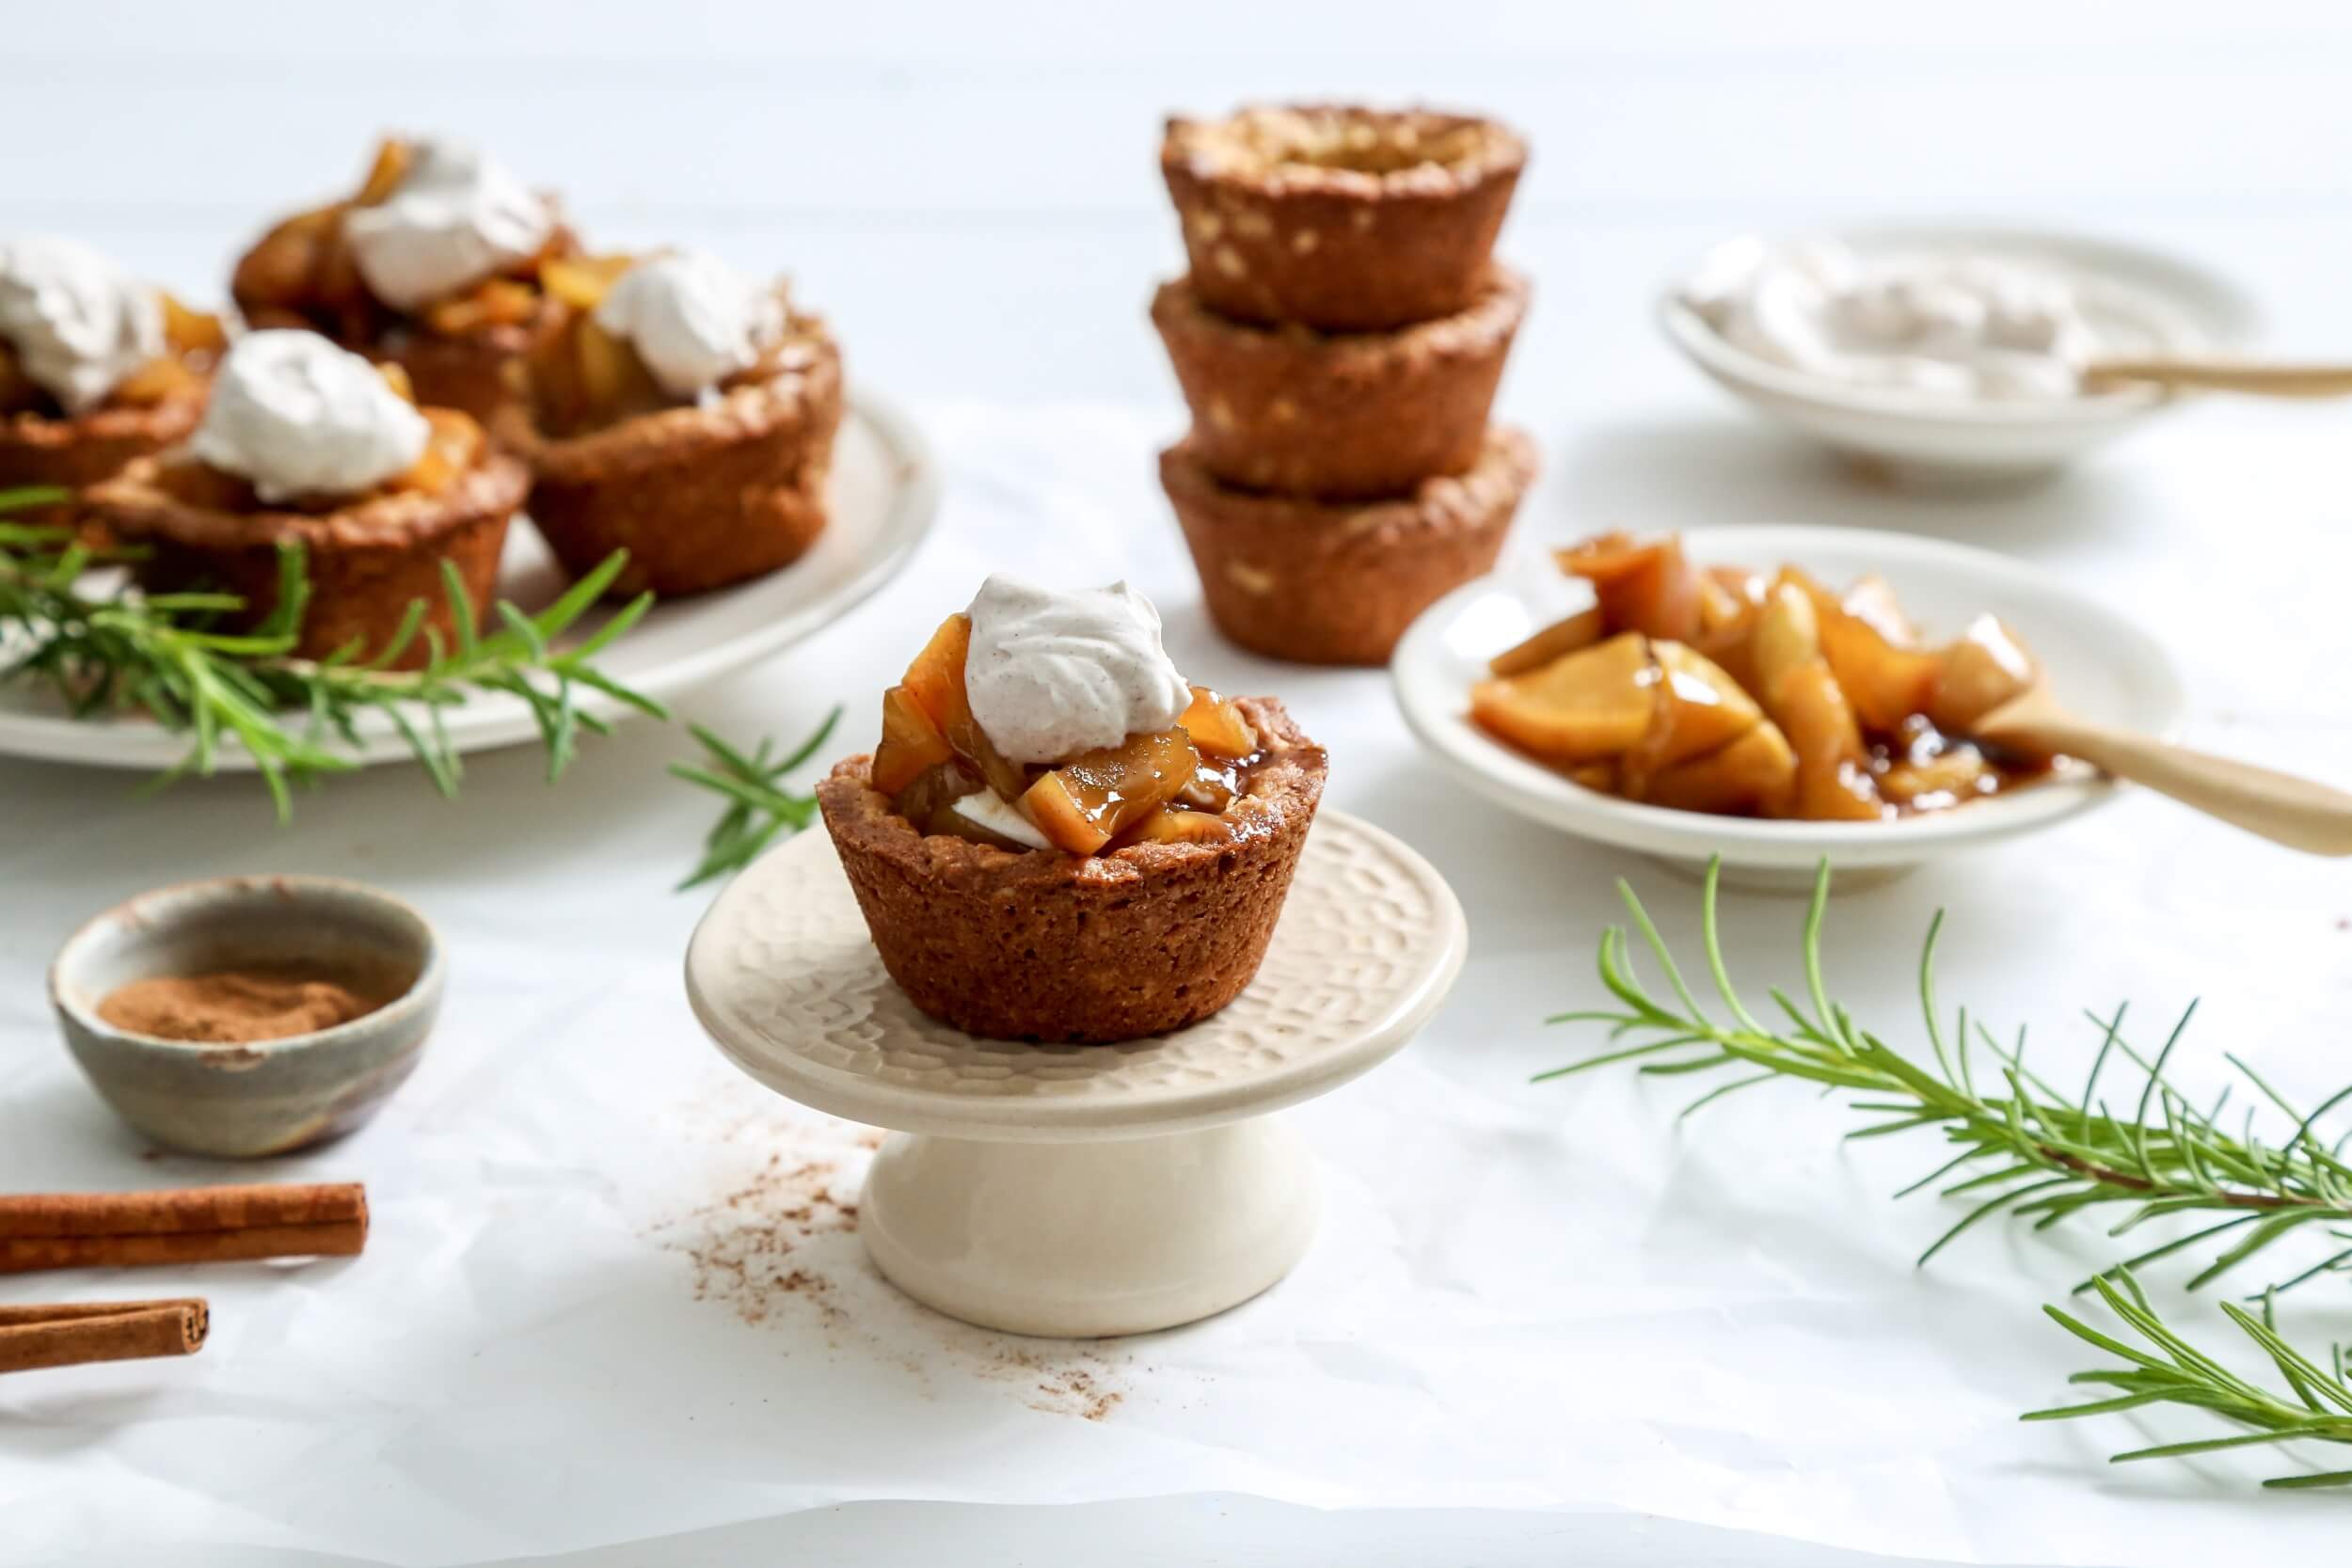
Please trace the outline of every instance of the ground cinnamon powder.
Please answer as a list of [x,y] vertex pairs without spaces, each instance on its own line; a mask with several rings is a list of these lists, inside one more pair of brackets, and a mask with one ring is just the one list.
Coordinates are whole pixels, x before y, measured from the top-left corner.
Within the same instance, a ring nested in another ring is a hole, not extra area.
[[192,1043],[244,1043],[279,1039],[336,1026],[379,1009],[405,990],[389,976],[355,969],[287,965],[231,968],[191,975],[161,976],[130,982],[110,991],[97,1006],[98,1017],[114,1027],[136,1034]]

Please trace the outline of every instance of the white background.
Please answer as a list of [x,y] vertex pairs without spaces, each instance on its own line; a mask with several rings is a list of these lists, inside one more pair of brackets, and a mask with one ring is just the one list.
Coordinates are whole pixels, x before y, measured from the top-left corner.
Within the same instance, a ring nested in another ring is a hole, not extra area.
[[[698,901],[666,894],[707,814],[660,773],[683,738],[635,728],[548,794],[527,754],[480,758],[454,807],[400,770],[339,783],[278,832],[240,781],[132,800],[118,775],[0,764],[0,1187],[105,1186],[215,1176],[196,1162],[143,1162],[58,1053],[40,989],[46,954],[83,915],[157,881],[291,868],[370,878],[423,904],[456,952],[449,1017],[424,1069],[375,1128],[290,1170],[365,1175],[379,1201],[377,1243],[355,1265],[205,1276],[221,1325],[201,1363],[20,1380],[0,1400],[0,1561],[194,1538],[244,1542],[218,1561],[469,1561],[677,1536],[587,1561],[707,1561],[759,1550],[853,1561],[826,1520],[860,1520],[866,1548],[1091,1560],[1103,1541],[1156,1540],[1171,1560],[1527,1561],[1797,1561],[1772,1535],[1957,1560],[2153,1565],[2341,1552],[2343,1500],[2257,1495],[2251,1462],[2108,1473],[2106,1451],[2203,1430],[2176,1417],[2056,1430],[2010,1424],[2085,1362],[2034,1314],[2104,1251],[2090,1230],[2054,1243],[1988,1233],[1916,1275],[1908,1259],[1951,1215],[1883,1197],[1931,1153],[1840,1155],[1836,1109],[1763,1091],[1674,1137],[1674,1097],[1619,1078],[1531,1090],[1526,1074],[1589,1045],[1534,1021],[1594,1000],[1587,958],[1623,874],[1687,940],[1690,898],[1665,875],[1459,800],[1410,749],[1377,675],[1278,670],[1215,641],[1150,473],[1150,451],[1182,421],[1143,305],[1180,255],[1152,163],[1158,116],[1263,96],[1416,97],[1496,110],[1531,134],[1536,156],[1502,247],[1538,285],[1502,402],[1548,451],[1520,546],[1612,525],[1829,519],[1965,538],[2047,563],[2160,627],[2188,674],[2196,737],[2261,759],[2351,778],[2341,410],[2200,406],[2044,492],[1987,501],[1873,493],[1726,408],[1660,342],[1645,312],[1673,264],[1725,232],[1856,217],[1959,215],[2060,224],[2177,247],[2225,270],[2262,301],[2282,349],[2351,355],[2352,25],[2327,5],[1071,6],[61,6],[9,0],[0,30],[0,229],[72,231],[201,299],[263,216],[347,185],[379,127],[462,129],[565,197],[594,241],[695,241],[791,274],[844,338],[854,377],[914,404],[950,465],[940,534],[911,574],[824,640],[689,705],[728,732],[794,734],[838,699],[862,744],[871,695],[989,566],[1137,578],[1163,602],[1179,660],[1222,686],[1280,691],[1335,752],[1332,801],[1405,832],[1449,875],[1471,913],[1474,958],[1454,1002],[1406,1058],[1304,1117],[1333,1171],[1334,1222],[1299,1279],[1220,1323],[1132,1347],[1131,1398],[1101,1423],[1034,1411],[943,1359],[922,1386],[804,1319],[747,1327],[683,1295],[677,1258],[635,1240],[675,1186],[712,1175],[682,1105],[757,1105],[694,1037],[674,974]],[[2226,1046],[2308,1091],[2346,1077],[2352,901],[2344,875],[2137,799],[2055,834],[1838,903],[1834,984],[1899,1031],[1915,934],[1948,905],[1946,993],[2038,1026],[2054,1061],[2085,1053],[2074,1009],[2128,995],[2150,1020],[2204,997],[2188,1075],[2210,1079]],[[865,1497],[1028,1502],[1200,1490],[1201,1474],[1289,1503],[1487,1509],[1364,1525],[1243,1501],[1075,1514],[788,1514]],[[1731,911],[1734,964],[1784,978],[1794,909],[1743,900]],[[2289,1308],[2301,1338],[2352,1334],[2342,1289],[2322,1284]],[[1426,1441],[1418,1480],[1389,1473],[1382,1433]],[[1642,1515],[1755,1532],[1699,1540]],[[816,1136],[779,1112],[761,1136]]]

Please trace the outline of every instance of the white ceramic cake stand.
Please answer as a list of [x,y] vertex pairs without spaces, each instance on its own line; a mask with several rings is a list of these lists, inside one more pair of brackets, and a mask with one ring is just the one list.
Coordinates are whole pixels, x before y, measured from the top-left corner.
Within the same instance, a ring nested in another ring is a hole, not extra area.
[[1221,1311],[1272,1286],[1300,1259],[1320,1207],[1312,1160],[1299,1136],[1271,1113],[1328,1091],[1387,1059],[1434,1014],[1461,969],[1468,941],[1460,904],[1428,863],[1380,829],[1327,809],[1315,822],[1260,973],[1238,999],[1211,1019],[1174,1034],[1116,1046],[1055,1046],[977,1039],[919,1013],[885,974],[827,834],[812,829],[768,855],[722,893],[698,927],[686,958],[686,987],[697,1016],[729,1059],[776,1092],[831,1114],[898,1131],[874,1158],[860,1208],[860,1232],[882,1273],[916,1300],[965,1322],[1022,1334],[1084,1337],[1151,1332]]

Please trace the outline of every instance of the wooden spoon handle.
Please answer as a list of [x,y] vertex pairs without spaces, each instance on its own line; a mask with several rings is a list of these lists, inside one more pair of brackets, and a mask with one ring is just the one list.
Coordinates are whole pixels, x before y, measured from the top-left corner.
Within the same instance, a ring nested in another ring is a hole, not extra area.
[[2144,786],[2272,841],[2311,853],[2333,856],[2352,855],[2352,795],[2311,780],[2200,752],[2156,738],[2069,718],[2035,721],[2004,727],[2004,736],[2052,749]]
[[2112,387],[2120,383],[2141,382],[2178,388],[2223,390],[2286,398],[2326,398],[2352,395],[2352,364],[2299,364],[2216,359],[2165,358],[2113,358],[2092,361],[2083,372],[2086,383],[2095,387]]

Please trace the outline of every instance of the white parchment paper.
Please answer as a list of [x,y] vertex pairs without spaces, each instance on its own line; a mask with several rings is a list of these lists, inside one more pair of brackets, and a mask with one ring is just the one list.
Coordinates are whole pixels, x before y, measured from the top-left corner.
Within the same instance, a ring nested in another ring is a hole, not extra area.
[[[1676,1129],[1685,1088],[1611,1074],[1533,1087],[1528,1075],[1600,1045],[1540,1019],[1599,1000],[1590,955],[1629,876],[1673,941],[1696,950],[1692,888],[1641,861],[1556,835],[1459,795],[1412,748],[1378,673],[1280,670],[1216,641],[1150,474],[1159,419],[1114,410],[927,410],[950,467],[947,515],[914,572],[826,639],[690,705],[728,733],[795,736],[841,699],[845,747],[866,743],[876,692],[989,567],[1142,585],[1161,601],[1178,662],[1224,689],[1279,691],[1334,753],[1332,801],[1406,834],[1453,879],[1473,925],[1470,967],[1440,1018],[1389,1068],[1295,1114],[1325,1162],[1328,1217],[1302,1268],[1270,1294],[1203,1325],[1131,1340],[1064,1346],[967,1330],[900,1299],[862,1258],[852,1205],[874,1135],[785,1103],[732,1072],[696,1033],[676,974],[699,897],[668,893],[709,813],[661,773],[684,737],[634,725],[550,791],[528,753],[475,758],[455,806],[401,769],[335,783],[279,833],[243,781],[131,800],[116,776],[0,764],[0,1187],[44,1190],[290,1176],[365,1180],[376,1222],[365,1257],[341,1262],[0,1279],[6,1302],[202,1291],[215,1306],[214,1340],[199,1357],[0,1379],[0,1564],[158,1544],[445,1565],[700,1537],[846,1502],[1097,1503],[1203,1492],[1320,1509],[1537,1509],[1726,1528],[1708,1561],[1796,1561],[1771,1539],[1969,1563],[2216,1564],[2257,1538],[2279,1562],[2340,1556],[2345,1500],[2258,1492],[2282,1456],[2111,1470],[2108,1451],[2212,1430],[2173,1413],[2058,1428],[2016,1423],[2093,1360],[2039,1315],[2114,1247],[2088,1225],[2041,1239],[1989,1227],[1918,1271],[1912,1259],[1959,1211],[1887,1194],[1941,1158],[1931,1145],[1840,1148],[1851,1116],[1792,1085],[1752,1090]],[[420,1072],[376,1123],[341,1145],[260,1169],[156,1156],[111,1118],[58,1048],[39,989],[46,955],[82,916],[153,882],[271,868],[361,876],[412,897],[440,925],[454,959],[446,1021]],[[1948,905],[1943,988],[2008,1027],[2028,1020],[2054,1072],[2096,1043],[2077,1010],[2131,996],[2152,1028],[2201,994],[2183,1074],[2213,1082],[2226,1046],[2305,1092],[2342,1080],[2352,899],[2340,869],[2272,850],[2151,799],[2135,799],[2048,835],[1836,901],[1831,987],[1875,1028],[1915,1041],[1912,961],[1931,912]],[[1992,503],[1950,503],[1931,523],[2046,561],[2169,627],[2189,670],[2200,737],[2246,754],[2352,776],[2352,733],[2325,648],[2281,658],[2276,627],[2329,638],[2344,549],[2317,508],[2276,507],[2260,555],[2217,544],[2222,476],[2312,462],[2309,436],[2225,426],[2147,450],[2129,523],[2048,530]],[[1738,897],[1725,910],[1732,964],[1760,985],[1794,979],[1798,904]],[[1604,525],[1688,522],[1669,491],[1652,516],[1582,515],[1573,467],[1529,504],[1521,546]],[[2352,1324],[2342,1287],[2322,1283],[2287,1305],[2287,1328],[2316,1343]],[[1880,521],[1867,496],[1774,485],[1768,468],[1755,503],[1814,499],[1807,520]]]

